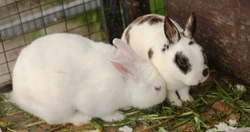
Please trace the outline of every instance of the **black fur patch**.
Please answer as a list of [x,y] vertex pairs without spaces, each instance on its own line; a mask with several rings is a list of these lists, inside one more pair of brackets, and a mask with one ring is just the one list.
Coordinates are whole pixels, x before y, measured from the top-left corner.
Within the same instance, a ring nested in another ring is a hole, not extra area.
[[128,44],[129,44],[130,36],[130,31],[132,28],[131,24],[127,29],[125,33],[125,39],[127,43]]
[[153,52],[151,47],[148,52],[148,57],[151,61],[151,59],[153,55]]
[[163,19],[159,17],[154,17],[149,20],[149,24],[152,25],[159,23],[162,23],[163,21]]
[[195,42],[191,41],[190,40],[189,45],[193,45],[194,43]]
[[162,50],[164,52],[167,50],[165,49],[169,49],[169,45],[164,44],[164,48],[163,46]]
[[146,22],[147,22],[151,25],[157,24],[158,23],[163,22],[163,19],[159,17],[150,15],[149,16],[145,16],[141,18],[141,19],[137,21],[139,23],[137,24],[142,24]]
[[182,52],[176,52],[174,60],[175,63],[181,71],[185,74],[186,74],[191,71],[191,63],[190,65],[189,60],[185,55],[184,56]]
[[152,19],[153,16],[146,16],[142,17],[142,18],[138,23],[138,24],[142,24],[149,21],[151,19]]

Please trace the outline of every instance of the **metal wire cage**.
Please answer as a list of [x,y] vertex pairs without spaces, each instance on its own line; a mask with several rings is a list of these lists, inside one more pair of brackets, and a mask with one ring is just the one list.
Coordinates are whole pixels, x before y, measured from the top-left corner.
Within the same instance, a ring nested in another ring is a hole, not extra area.
[[[31,43],[34,40],[40,37],[48,34],[64,32],[71,33],[79,34],[83,36],[87,37],[95,41],[100,41],[109,42],[108,37],[107,30],[104,25],[109,22],[103,18],[102,0],[0,0],[0,13],[1,11],[0,20],[0,86],[4,85],[11,82],[12,76],[12,71],[19,53],[24,46]],[[165,4],[165,0],[149,0],[150,4],[150,9],[152,13],[160,14],[165,15],[166,13]]]
[[15,63],[16,58],[17,58],[20,51],[24,46],[30,43],[35,39],[48,34],[63,32],[74,33],[84,36],[96,41],[105,41],[106,35],[102,23],[102,15],[99,0],[0,0],[0,12],[2,12],[0,16],[0,79],[0,83],[6,82],[11,80],[11,73]]

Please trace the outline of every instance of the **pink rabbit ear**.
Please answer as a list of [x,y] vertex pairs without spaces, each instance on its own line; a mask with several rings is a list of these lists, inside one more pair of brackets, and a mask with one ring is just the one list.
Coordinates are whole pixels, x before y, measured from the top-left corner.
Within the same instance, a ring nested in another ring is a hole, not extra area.
[[118,60],[109,59],[111,63],[118,71],[118,72],[122,74],[122,76],[126,77],[127,78],[136,78],[134,74],[133,75],[133,70],[132,70],[134,66],[132,64],[125,61],[118,61],[120,60],[116,61]]
[[123,41],[119,39],[115,38],[113,41],[113,43],[122,53],[126,58],[127,59],[132,62],[134,62],[138,61],[138,57],[137,55],[131,48],[128,44]]

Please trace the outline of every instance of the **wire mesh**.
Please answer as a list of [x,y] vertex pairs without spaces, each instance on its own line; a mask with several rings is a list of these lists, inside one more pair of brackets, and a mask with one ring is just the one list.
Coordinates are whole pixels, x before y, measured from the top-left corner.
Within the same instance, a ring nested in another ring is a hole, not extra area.
[[[12,74],[11,74],[17,58],[22,48],[36,39],[40,37],[48,34],[64,32],[78,34],[89,38],[95,41],[101,41],[108,42],[106,32],[105,32],[100,0],[0,0],[0,13],[1,11],[0,20],[0,85],[7,82],[11,83]],[[166,5],[165,0],[150,0],[150,8],[151,12],[157,14],[166,15]]]
[[102,19],[102,14],[100,6],[100,0],[0,0],[0,12],[2,12],[0,16],[0,84],[11,80],[11,75],[15,62],[15,61],[18,56],[21,49],[26,45],[31,43],[35,39],[48,34],[64,32],[79,34],[87,37],[93,40],[98,41],[106,41],[106,35],[103,24]]

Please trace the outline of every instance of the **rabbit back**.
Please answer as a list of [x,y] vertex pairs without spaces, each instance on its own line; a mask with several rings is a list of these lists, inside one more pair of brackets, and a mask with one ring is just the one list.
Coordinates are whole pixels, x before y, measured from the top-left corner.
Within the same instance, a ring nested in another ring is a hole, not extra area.
[[13,90],[11,94],[11,100],[21,108],[34,115],[44,120],[50,124],[57,124],[72,123],[76,125],[87,123],[94,117],[98,117],[106,121],[121,120],[125,117],[118,110],[123,108],[134,107],[144,109],[160,103],[165,99],[166,95],[165,83],[154,67],[150,62],[140,59],[134,51],[123,41],[116,39],[113,42],[115,46],[108,45],[101,42],[95,42],[78,35],[68,34],[59,34],[47,35],[36,40],[22,50],[14,68],[13,75]]
[[[112,74],[113,71],[109,62],[108,63],[108,58],[112,52],[110,51],[115,51],[114,47],[107,45],[103,47],[112,49],[106,53],[98,51],[98,48],[93,48],[92,45],[105,45],[102,43],[96,43],[86,38],[77,35],[69,34],[54,34],[37,39],[33,43],[22,50],[17,60],[13,73],[13,91],[11,94],[11,100],[25,110],[45,120],[51,124],[56,124],[69,122],[69,118],[80,108],[77,107],[88,108],[85,112],[91,116],[94,115],[94,112],[98,113],[98,109],[94,110],[93,104],[100,104],[100,98],[104,100],[103,94],[106,93],[112,89],[112,84],[103,80],[112,80],[114,77],[118,83],[122,86],[123,82],[119,80],[120,76],[117,74]],[[110,104],[110,99],[106,101]],[[102,87],[108,88],[106,90]],[[113,90],[114,93],[118,91]],[[100,75],[101,72],[104,75]],[[91,98],[91,104],[89,101]]]

